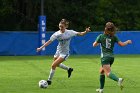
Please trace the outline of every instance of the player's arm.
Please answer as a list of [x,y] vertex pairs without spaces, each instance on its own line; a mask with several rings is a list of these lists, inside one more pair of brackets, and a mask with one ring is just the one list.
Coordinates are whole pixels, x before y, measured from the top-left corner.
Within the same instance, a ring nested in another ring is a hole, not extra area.
[[94,42],[93,45],[93,47],[95,47],[99,45],[99,43],[101,43],[100,37],[101,39],[101,34],[99,35],[98,36]]
[[132,41],[130,40],[128,40],[124,42],[119,41],[118,44],[120,46],[125,46],[132,43]]
[[38,52],[40,51],[45,47],[47,46],[53,41],[49,40],[47,42],[40,47],[35,50]]
[[93,44],[93,47],[95,47],[99,45],[99,44],[96,40]]
[[78,36],[82,36],[86,34],[87,32],[91,31],[90,28],[91,27],[88,27],[84,30],[86,31],[80,32],[77,33]]

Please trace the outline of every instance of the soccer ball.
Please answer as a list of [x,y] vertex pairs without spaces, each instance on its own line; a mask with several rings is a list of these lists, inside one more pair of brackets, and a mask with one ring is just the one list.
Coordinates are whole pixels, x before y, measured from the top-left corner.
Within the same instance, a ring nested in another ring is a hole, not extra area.
[[39,83],[39,87],[42,88],[47,88],[48,86],[48,84],[46,80],[40,80]]

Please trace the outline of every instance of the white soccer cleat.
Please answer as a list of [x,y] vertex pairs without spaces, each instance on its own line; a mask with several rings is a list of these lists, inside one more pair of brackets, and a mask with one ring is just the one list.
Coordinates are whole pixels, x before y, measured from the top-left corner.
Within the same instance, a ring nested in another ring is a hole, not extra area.
[[103,93],[103,89],[96,89],[96,92]]
[[123,84],[122,84],[124,79],[123,78],[119,78],[118,83],[119,87],[120,85],[121,91],[123,88]]

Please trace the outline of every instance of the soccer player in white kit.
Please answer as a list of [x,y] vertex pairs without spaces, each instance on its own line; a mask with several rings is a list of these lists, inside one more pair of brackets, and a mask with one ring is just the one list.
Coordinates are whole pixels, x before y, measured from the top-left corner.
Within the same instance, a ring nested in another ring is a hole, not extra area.
[[73,68],[71,68],[61,63],[64,61],[68,58],[69,54],[69,49],[70,41],[73,36],[82,36],[86,34],[86,33],[90,31],[90,27],[86,28],[84,32],[77,32],[73,30],[69,30],[67,29],[69,25],[69,23],[66,19],[62,19],[59,24],[59,28],[60,30],[54,33],[46,43],[39,48],[37,48],[37,52],[38,52],[43,48],[47,46],[52,42],[57,39],[59,43],[57,47],[56,53],[55,53],[53,62],[51,67],[50,74],[47,81],[49,86],[50,84],[51,86],[52,79],[54,75],[56,67],[59,67],[65,70],[67,70],[68,74],[68,78],[70,77],[73,70]]

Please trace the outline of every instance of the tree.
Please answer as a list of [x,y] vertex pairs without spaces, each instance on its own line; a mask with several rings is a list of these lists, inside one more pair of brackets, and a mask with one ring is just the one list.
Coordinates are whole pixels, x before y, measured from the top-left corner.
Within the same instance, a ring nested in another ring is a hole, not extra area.
[[[45,5],[44,11],[45,9],[45,14],[47,17],[47,30],[52,31],[54,31],[58,30],[58,24],[61,19],[64,18],[68,19],[70,21],[70,25],[69,29],[73,29],[77,31],[80,31],[84,30],[86,26],[92,26],[90,27],[94,29],[92,30],[100,31],[104,30],[104,26],[107,21],[111,21],[115,23],[121,31],[122,30],[140,30],[140,11],[139,13],[140,7],[140,1],[138,0],[88,0],[43,0],[45,1]],[[27,31],[28,30],[37,31],[38,17],[40,14],[40,0],[0,0],[0,18],[1,16],[0,23],[0,30],[23,30]]]

